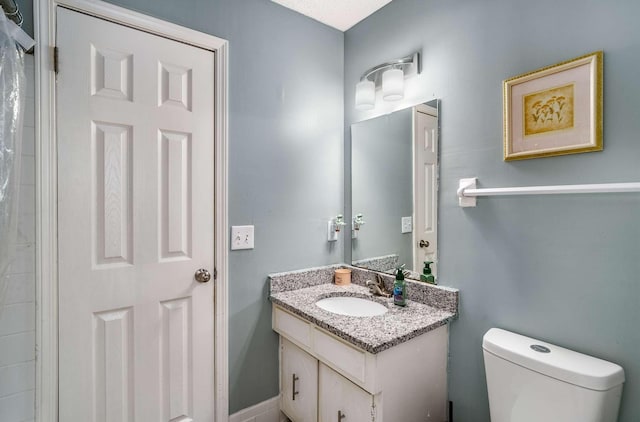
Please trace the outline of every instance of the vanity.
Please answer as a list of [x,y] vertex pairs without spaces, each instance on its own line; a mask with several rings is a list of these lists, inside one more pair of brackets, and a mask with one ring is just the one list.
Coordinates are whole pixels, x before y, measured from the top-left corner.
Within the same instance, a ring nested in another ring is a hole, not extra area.
[[[319,268],[270,275],[271,287],[270,299],[273,304],[272,324],[274,329],[280,336],[280,409],[294,422],[354,422],[374,421],[378,422],[447,421],[447,381],[448,323],[457,315],[458,290],[410,281],[408,306],[403,307],[394,306],[391,299],[372,296],[365,284],[366,280],[374,278],[376,273],[369,270],[352,267],[352,284],[343,287],[333,284],[333,273],[337,266]],[[346,306],[347,313],[373,312],[379,314],[372,316],[351,316],[324,309],[316,303],[334,297],[343,298],[356,298],[364,307],[351,303]],[[394,281],[392,277],[384,276],[385,285]]]
[[[424,261],[434,261],[434,274],[438,276],[438,222],[438,160],[440,100],[433,101],[353,124],[351,128],[351,161],[345,164],[345,173],[351,175],[351,203],[347,206],[346,226],[341,234],[346,242],[345,261],[353,265],[331,266],[270,275],[270,299],[273,305],[272,327],[280,336],[280,409],[293,422],[444,422],[449,419],[447,389],[448,323],[458,315],[459,290],[418,281]],[[393,269],[404,265],[409,300],[406,307],[396,307],[391,299],[371,295],[366,281],[381,281],[387,291],[391,291],[394,282]],[[333,285],[334,271],[342,266],[352,269],[350,286]]]

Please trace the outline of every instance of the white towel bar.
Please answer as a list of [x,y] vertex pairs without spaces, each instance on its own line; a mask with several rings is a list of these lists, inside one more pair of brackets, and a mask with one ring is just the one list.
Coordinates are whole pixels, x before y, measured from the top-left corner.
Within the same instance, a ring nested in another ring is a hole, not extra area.
[[476,207],[476,197],[481,196],[529,195],[565,194],[582,193],[609,193],[632,192],[640,192],[640,183],[618,183],[596,184],[572,185],[540,186],[497,188],[477,188],[477,178],[468,178],[464,179],[460,179],[457,193],[460,207]]

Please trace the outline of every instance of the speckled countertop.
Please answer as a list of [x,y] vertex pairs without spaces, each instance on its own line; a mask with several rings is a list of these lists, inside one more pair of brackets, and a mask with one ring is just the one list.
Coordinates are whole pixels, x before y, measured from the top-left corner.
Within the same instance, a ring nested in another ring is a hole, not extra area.
[[[450,321],[457,315],[453,312],[410,300],[408,300],[406,308],[393,305],[392,299],[377,297],[370,294],[368,288],[355,284],[351,284],[347,286],[337,286],[330,282],[307,287],[302,282],[302,288],[277,292],[271,291],[270,300],[275,304],[332,333],[358,347],[371,353],[376,354],[443,325]],[[357,317],[340,315],[322,309],[315,304],[320,299],[334,296],[352,296],[366,298],[383,304],[389,308],[388,312],[380,316],[366,317]],[[334,266],[329,271],[333,272]]]

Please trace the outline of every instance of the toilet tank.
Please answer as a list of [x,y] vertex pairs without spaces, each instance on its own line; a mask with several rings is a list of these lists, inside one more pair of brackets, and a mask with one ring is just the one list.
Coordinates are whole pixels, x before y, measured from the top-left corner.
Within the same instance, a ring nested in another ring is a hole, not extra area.
[[483,337],[483,351],[487,381],[491,418],[491,422],[538,422],[542,421],[583,422],[616,422],[624,380],[624,370],[618,365],[544,342],[492,327]]

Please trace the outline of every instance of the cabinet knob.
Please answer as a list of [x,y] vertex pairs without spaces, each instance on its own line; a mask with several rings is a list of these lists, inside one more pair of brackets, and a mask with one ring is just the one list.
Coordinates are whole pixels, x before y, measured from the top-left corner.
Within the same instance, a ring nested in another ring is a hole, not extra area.
[[338,422],[341,422],[342,420],[342,419],[346,418],[346,414],[342,413],[339,409],[338,414]]

